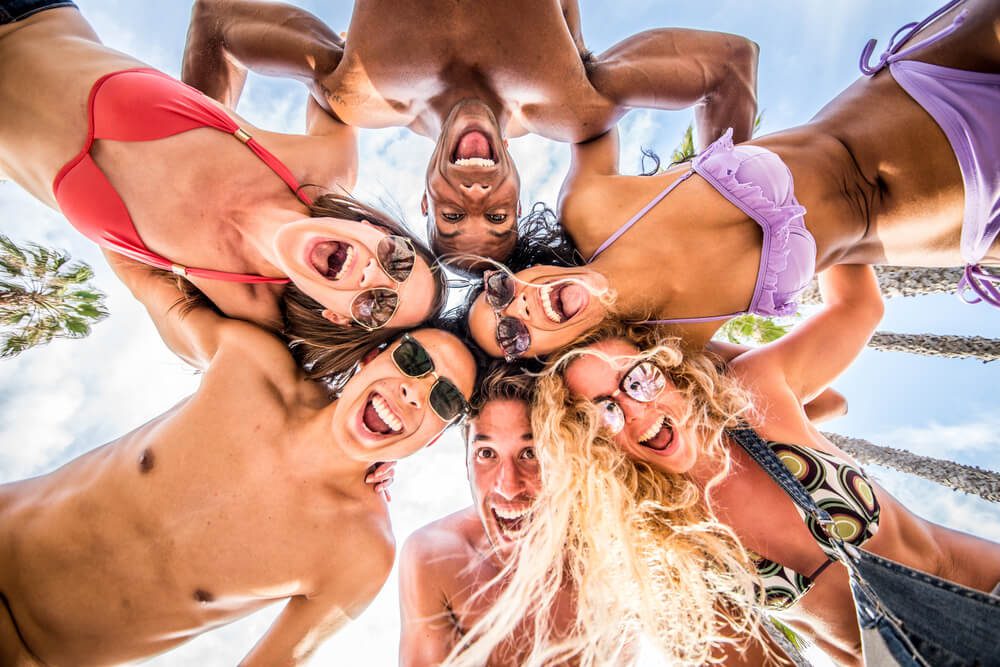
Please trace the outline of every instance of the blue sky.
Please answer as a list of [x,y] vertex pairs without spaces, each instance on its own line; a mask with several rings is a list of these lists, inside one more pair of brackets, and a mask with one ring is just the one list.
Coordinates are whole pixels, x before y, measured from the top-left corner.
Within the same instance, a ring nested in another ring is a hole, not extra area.
[[[87,341],[61,341],[0,364],[0,481],[47,472],[85,451],[121,435],[162,412],[197,386],[197,377],[163,347],[144,314],[106,268],[96,249],[71,229],[61,216],[36,203],[12,183],[0,183],[0,230],[13,237],[63,247],[94,265],[113,314]],[[883,45],[900,24],[926,16],[937,4],[923,0],[847,0],[835,3],[773,1],[667,2],[660,0],[619,0],[613,3],[581,0],[584,37],[595,53],[631,34],[650,27],[672,26],[729,31],[747,35],[760,44],[759,101],[764,114],[762,134],[804,122],[857,76],[856,59],[865,40],[876,35]],[[1000,365],[866,351],[835,385],[850,401],[850,415],[828,425],[827,429],[930,455],[1000,470]],[[177,75],[189,12],[188,3],[137,3],[132,0],[77,0],[106,43]],[[419,526],[468,504],[462,445],[455,432],[437,446],[400,463],[391,511],[398,543]],[[413,223],[419,223],[420,179],[433,144],[404,130],[362,131],[359,194],[388,201]],[[364,616],[325,644],[312,663],[395,665],[398,628],[396,573]],[[922,516],[1000,541],[1000,508],[890,471],[873,468],[872,472],[888,490]],[[1000,337],[1000,311],[964,305],[951,296],[890,300],[881,329],[889,331],[970,334]],[[278,609],[269,609],[199,639],[148,664],[235,664],[263,632]],[[252,122],[267,129],[293,131],[303,128],[305,91],[297,84],[252,77],[239,110]],[[522,173],[524,205],[539,199],[553,203],[568,162],[568,148],[533,137],[511,140],[511,149]],[[690,113],[636,112],[623,120],[623,168],[637,172],[642,145],[668,154],[690,120]],[[341,31],[348,26],[351,3],[299,2]]]

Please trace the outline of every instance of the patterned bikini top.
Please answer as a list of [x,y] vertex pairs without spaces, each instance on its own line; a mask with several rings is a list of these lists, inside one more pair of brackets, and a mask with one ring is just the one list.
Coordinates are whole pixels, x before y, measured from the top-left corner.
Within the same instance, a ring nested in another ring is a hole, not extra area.
[[[878,531],[880,507],[870,482],[861,470],[828,453],[797,445],[768,442],[768,446],[809,493],[820,508],[826,510],[835,522],[834,529],[845,543],[861,546]],[[833,548],[824,530],[796,506],[812,536],[827,555],[828,560],[809,575],[804,575],[786,566],[752,553],[759,575],[763,581],[766,607],[771,610],[784,610],[792,606],[811,589],[816,579],[835,559],[830,554]]]

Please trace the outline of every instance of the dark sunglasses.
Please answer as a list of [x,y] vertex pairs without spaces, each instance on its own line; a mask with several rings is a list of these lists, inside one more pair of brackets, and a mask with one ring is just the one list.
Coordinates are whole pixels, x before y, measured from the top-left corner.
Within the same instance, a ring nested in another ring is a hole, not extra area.
[[649,403],[656,399],[662,392],[666,385],[666,378],[662,369],[653,362],[646,360],[637,363],[624,374],[617,390],[609,396],[595,399],[595,403],[599,408],[604,425],[612,435],[616,435],[622,431],[625,425],[625,416],[621,408],[615,399],[619,394],[623,393],[636,401],[643,403]]
[[434,413],[446,423],[469,414],[470,405],[455,384],[447,378],[439,376],[435,371],[434,362],[427,350],[414,338],[409,334],[404,334],[398,345],[392,352],[391,357],[398,370],[405,375],[414,378],[419,378],[431,374],[435,379],[429,394],[429,404]]
[[[385,325],[395,313],[399,304],[399,295],[396,288],[370,288],[359,292],[352,301],[350,308],[352,319],[360,326],[369,331],[377,329]],[[394,235],[387,235],[378,242],[376,249],[376,259],[381,270],[391,279],[397,283],[396,287],[410,276],[414,267],[416,254],[411,241],[407,238]]]
[[485,299],[491,307],[497,320],[496,333],[496,341],[502,352],[506,361],[510,362],[523,355],[531,344],[531,337],[528,327],[520,320],[513,317],[502,315],[501,310],[510,305],[516,295],[515,279],[509,271],[502,270],[484,272]]

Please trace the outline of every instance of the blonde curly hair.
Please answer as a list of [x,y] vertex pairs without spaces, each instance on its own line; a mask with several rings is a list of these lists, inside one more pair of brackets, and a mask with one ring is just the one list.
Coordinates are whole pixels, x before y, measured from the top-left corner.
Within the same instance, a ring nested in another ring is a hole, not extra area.
[[[482,619],[457,643],[445,664],[454,667],[488,664],[491,651],[526,618],[532,618],[533,638],[526,666],[554,665],[570,661],[585,667],[625,664],[634,659],[635,639],[642,633],[675,665],[698,665],[721,661],[721,644],[740,644],[761,638],[759,622],[760,589],[751,561],[733,531],[716,518],[707,501],[711,488],[729,473],[731,459],[722,438],[724,430],[737,425],[750,404],[746,393],[733,381],[721,375],[705,354],[684,357],[676,340],[665,337],[653,329],[609,321],[554,355],[539,378],[532,413],[532,425],[544,483],[529,525],[504,570],[488,586],[504,581],[503,592]],[[624,339],[638,346],[637,359],[652,359],[666,371],[686,400],[687,412],[676,420],[699,438],[699,461],[710,462],[716,472],[704,489],[687,475],[668,474],[629,458],[607,435],[593,402],[570,394],[562,374],[573,360],[587,354],[603,355],[587,346],[609,339]],[[569,585],[575,593],[574,616],[566,630],[555,631],[549,613],[560,589]]]

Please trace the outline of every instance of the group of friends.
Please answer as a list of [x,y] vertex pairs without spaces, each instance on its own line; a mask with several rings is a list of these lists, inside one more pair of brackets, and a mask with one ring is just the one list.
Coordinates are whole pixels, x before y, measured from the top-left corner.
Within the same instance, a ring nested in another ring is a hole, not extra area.
[[[674,664],[759,665],[782,656],[762,625],[771,613],[843,665],[860,664],[860,635],[846,569],[830,555],[832,542],[846,543],[971,589],[990,593],[1000,582],[1000,546],[926,521],[902,506],[813,425],[845,411],[844,399],[828,386],[860,353],[884,312],[872,264],[967,267],[958,292],[966,300],[1000,307],[1000,4],[992,0],[953,0],[925,20],[908,26],[879,58],[866,46],[860,78],[803,125],[754,139],[758,46],[740,35],[663,27],[629,36],[599,55],[586,49],[576,0],[482,2],[357,0],[345,35],[294,5],[250,0],[195,0],[179,81],[103,44],[72,1],[1,0],[0,10],[0,171],[101,246],[114,272],[145,307],[168,348],[202,373],[196,392],[151,421],[47,474],[0,484],[0,665],[103,665],[141,660],[282,599],[285,607],[242,665],[299,665],[333,632],[362,613],[384,584],[397,556],[385,500],[395,461],[417,453],[453,425],[462,429],[473,504],[416,532],[400,549],[401,665],[629,665],[642,634]],[[427,244],[396,218],[352,196],[358,167],[358,128],[405,127],[434,141],[422,202]],[[620,174],[617,121],[635,108],[694,110],[698,156],[644,177]],[[253,126],[235,113],[248,71],[297,79],[309,89],[305,135],[276,134]],[[571,162],[556,209],[521,207],[519,176],[506,140],[529,133],[570,144]],[[788,316],[815,275],[824,304],[781,340],[752,350],[711,340],[723,322],[740,314]],[[833,529],[806,521],[788,496],[733,438],[748,429],[758,435],[835,521]],[[443,314],[450,273],[462,277],[466,305]]]

